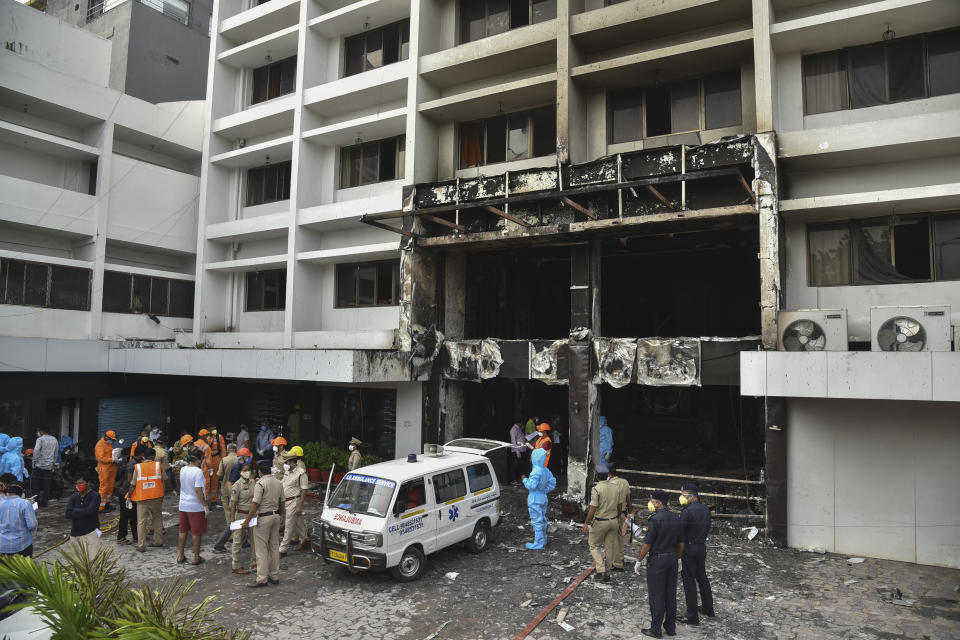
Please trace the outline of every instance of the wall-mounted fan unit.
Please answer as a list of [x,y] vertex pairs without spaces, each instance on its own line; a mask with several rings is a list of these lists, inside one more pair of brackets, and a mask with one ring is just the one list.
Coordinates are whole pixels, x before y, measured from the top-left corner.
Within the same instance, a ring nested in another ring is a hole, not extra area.
[[778,317],[779,349],[783,351],[805,352],[828,351],[848,351],[847,316],[845,309],[838,310],[805,310],[779,311]]
[[905,352],[938,351],[949,351],[951,347],[951,311],[949,305],[929,306],[871,307],[872,351]]

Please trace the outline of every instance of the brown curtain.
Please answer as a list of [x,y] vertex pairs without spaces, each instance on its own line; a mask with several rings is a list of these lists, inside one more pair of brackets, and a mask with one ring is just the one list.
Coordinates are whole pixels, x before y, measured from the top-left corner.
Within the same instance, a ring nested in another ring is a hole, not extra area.
[[460,160],[459,164],[460,168],[482,165],[483,157],[482,132],[482,123],[473,123],[462,125],[460,129]]

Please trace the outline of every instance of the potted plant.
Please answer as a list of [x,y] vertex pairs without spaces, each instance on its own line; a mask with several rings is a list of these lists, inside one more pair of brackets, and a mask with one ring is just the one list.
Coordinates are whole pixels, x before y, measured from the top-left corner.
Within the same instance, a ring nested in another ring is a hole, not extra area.
[[320,442],[309,442],[304,445],[304,463],[306,466],[309,479],[313,482],[321,482],[324,469],[324,464],[326,457],[324,452],[325,448]]

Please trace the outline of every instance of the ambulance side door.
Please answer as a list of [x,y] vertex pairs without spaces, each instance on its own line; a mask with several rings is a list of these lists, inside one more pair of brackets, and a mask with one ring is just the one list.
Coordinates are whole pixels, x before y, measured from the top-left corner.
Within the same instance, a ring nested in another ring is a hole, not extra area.
[[413,542],[418,542],[423,546],[425,553],[429,554],[435,549],[437,520],[433,512],[424,478],[418,477],[407,481],[401,484],[392,513],[388,516],[387,527],[387,553],[400,552]]
[[437,515],[437,548],[443,548],[461,540],[465,537],[461,532],[468,520],[469,503],[465,501],[467,496],[467,487],[464,472],[461,466],[457,468],[435,474],[431,478],[434,490],[432,497],[435,501],[434,511]]
[[471,464],[466,467],[469,489],[469,515],[472,523],[484,516],[489,517],[492,524],[496,522],[496,509],[499,496],[499,489],[495,481],[495,475],[491,463],[486,460]]

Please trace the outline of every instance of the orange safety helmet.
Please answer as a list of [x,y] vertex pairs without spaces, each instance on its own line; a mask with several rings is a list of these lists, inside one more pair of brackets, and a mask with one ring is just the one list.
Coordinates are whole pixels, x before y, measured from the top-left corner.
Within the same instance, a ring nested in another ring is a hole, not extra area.
[[275,446],[279,446],[281,445],[285,446],[287,445],[287,441],[282,436],[278,436],[271,441],[271,445]]
[[550,425],[546,422],[542,422],[536,426],[537,431],[541,432],[550,431],[551,429]]
[[193,441],[193,437],[188,434],[185,435],[184,435],[180,438],[179,442],[181,446],[182,447],[188,444]]
[[240,456],[245,456],[252,457],[252,453],[251,452],[248,448],[244,447],[237,451],[237,455]]
[[116,440],[117,438],[116,434],[114,430],[107,430],[105,433],[105,437]]
[[198,432],[198,437],[203,437],[209,435],[209,431],[206,429],[200,429]]

